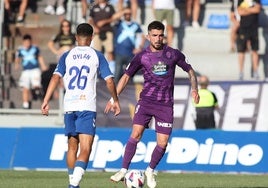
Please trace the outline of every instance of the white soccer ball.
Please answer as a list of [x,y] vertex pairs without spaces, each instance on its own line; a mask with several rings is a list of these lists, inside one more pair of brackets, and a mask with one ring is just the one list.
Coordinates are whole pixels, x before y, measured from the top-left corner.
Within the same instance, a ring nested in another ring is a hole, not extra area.
[[131,170],[125,175],[124,182],[127,188],[142,188],[144,186],[144,182],[145,178],[144,177],[144,173],[142,171],[138,170]]

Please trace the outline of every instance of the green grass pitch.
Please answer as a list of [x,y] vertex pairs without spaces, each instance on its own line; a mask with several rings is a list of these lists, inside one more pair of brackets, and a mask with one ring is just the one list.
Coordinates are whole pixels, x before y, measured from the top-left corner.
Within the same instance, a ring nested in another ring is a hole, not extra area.
[[[169,173],[159,172],[156,178],[158,184],[157,188],[268,188],[268,174],[228,174],[196,173]],[[0,170],[0,187],[3,188],[68,188],[68,179],[67,172],[57,171],[26,171],[4,170]],[[80,185],[81,188],[125,188],[124,184],[122,182],[116,183],[110,181],[109,178],[113,173],[109,172],[86,172]],[[145,184],[144,188],[148,187]]]

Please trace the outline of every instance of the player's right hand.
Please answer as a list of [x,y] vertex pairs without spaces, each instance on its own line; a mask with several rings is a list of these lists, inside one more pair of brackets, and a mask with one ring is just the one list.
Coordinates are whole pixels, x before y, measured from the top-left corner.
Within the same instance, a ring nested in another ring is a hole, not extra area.
[[109,100],[106,105],[104,112],[105,113],[107,114],[108,113],[111,111],[112,113],[113,111],[115,116],[119,115],[121,110],[120,106],[119,101],[115,101],[115,103],[113,100]]
[[41,106],[41,110],[42,114],[48,116],[49,112],[49,107],[48,103],[44,102],[43,103]]
[[121,110],[120,106],[119,101],[115,101],[112,107],[112,111],[113,111],[115,116],[119,115],[121,111]]

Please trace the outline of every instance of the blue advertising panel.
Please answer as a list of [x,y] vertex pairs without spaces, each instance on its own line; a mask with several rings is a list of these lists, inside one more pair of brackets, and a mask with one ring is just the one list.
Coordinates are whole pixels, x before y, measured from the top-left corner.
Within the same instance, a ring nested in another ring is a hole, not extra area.
[[31,169],[42,168],[65,168],[65,157],[60,161],[50,159],[50,155],[53,144],[55,137],[59,134],[64,137],[64,129],[52,128],[21,128],[17,145],[16,154],[15,152],[13,163],[13,167],[20,168],[27,168]]
[[18,129],[12,128],[1,128],[0,131],[0,169],[5,168],[11,168],[12,158],[12,157],[14,153],[17,139]]
[[[263,132],[237,132],[214,130],[194,131],[174,130],[165,154],[162,160],[158,165],[157,170],[162,171],[191,171],[214,172],[227,172],[268,173],[268,157],[267,159],[268,148],[266,141],[268,137],[267,133]],[[64,135],[62,128],[21,128],[16,149],[13,158],[12,168],[43,169],[66,169],[66,163],[67,139]],[[97,169],[116,170],[121,167],[123,153],[126,141],[128,140],[131,130],[129,129],[109,128],[98,128],[88,166],[88,169]],[[155,130],[146,130],[141,141],[138,145],[136,153],[132,161],[130,168],[134,169],[145,169],[150,161],[151,154],[156,144],[155,139]]]

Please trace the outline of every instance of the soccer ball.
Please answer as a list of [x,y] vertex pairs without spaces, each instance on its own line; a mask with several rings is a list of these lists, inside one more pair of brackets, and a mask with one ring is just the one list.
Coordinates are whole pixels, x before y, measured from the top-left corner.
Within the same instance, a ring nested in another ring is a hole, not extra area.
[[144,173],[142,171],[138,170],[131,170],[125,175],[124,182],[127,188],[142,188],[144,185]]

